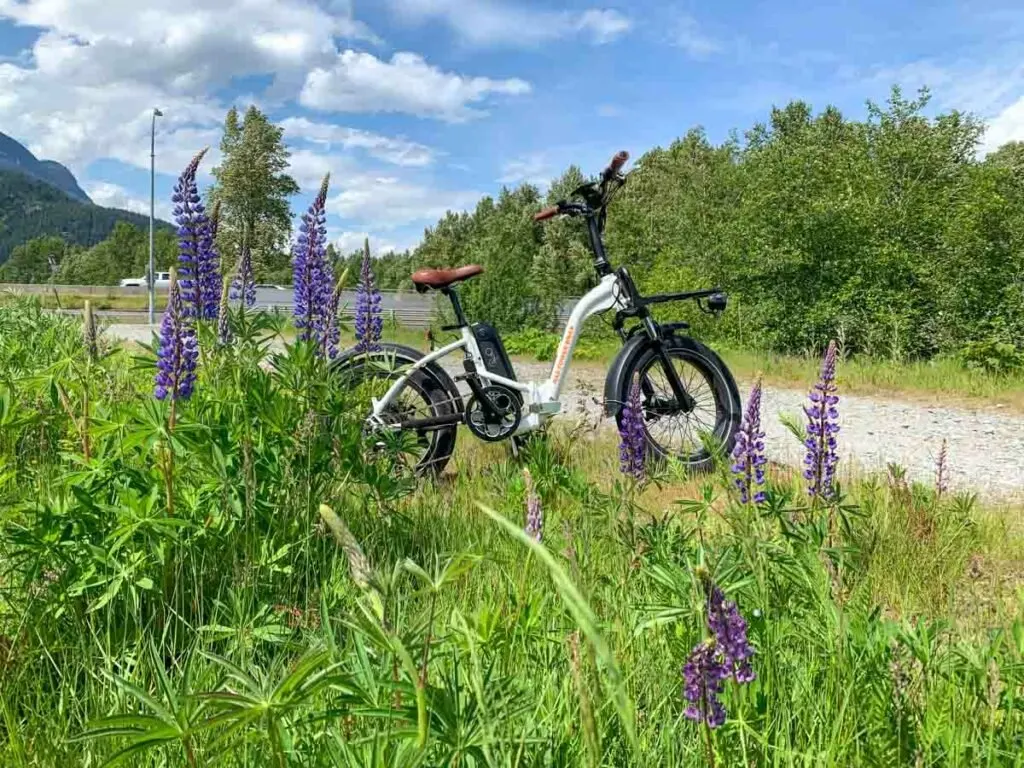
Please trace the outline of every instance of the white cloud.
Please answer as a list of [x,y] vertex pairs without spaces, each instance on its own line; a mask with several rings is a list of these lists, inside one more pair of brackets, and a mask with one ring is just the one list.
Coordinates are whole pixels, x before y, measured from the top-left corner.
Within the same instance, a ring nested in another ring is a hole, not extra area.
[[363,150],[373,157],[399,166],[420,167],[431,164],[434,159],[434,152],[427,146],[399,137],[388,137],[367,131],[326,123],[315,122],[299,117],[284,119],[279,125],[284,129],[286,140],[299,139],[323,146],[329,150],[335,146],[345,149],[358,149]]
[[499,183],[512,185],[524,183],[528,183],[541,188],[546,188],[556,173],[545,157],[541,154],[532,154],[506,162],[502,168],[502,175],[498,179]]
[[335,154],[327,154],[303,148],[291,148],[290,153],[288,173],[293,177],[303,191],[312,193],[318,190],[325,174],[330,173],[333,187],[340,179],[359,173],[358,166],[348,157]]
[[578,29],[589,33],[595,43],[602,44],[611,42],[628,32],[632,25],[630,20],[618,11],[606,9],[592,9],[584,12],[577,22]]
[[[89,197],[97,204],[104,207],[120,209],[137,213],[148,216],[150,212],[149,200],[144,200],[135,196],[123,187],[109,182],[85,182],[84,188]],[[172,207],[166,200],[159,199],[155,201],[155,218],[170,221],[172,216]]]
[[[5,131],[28,143],[40,156],[64,162],[79,176],[95,158],[112,158],[140,167],[149,167],[149,109],[158,105],[166,115],[158,123],[157,169],[176,175],[196,150],[219,142],[219,125],[225,110],[209,93],[238,76],[261,74],[296,79],[300,85],[308,68],[334,60],[336,37],[370,37],[369,31],[352,18],[348,2],[335,2],[328,7],[311,0],[225,0],[214,7],[204,0],[39,0],[0,0],[0,20],[42,29],[28,56],[0,65],[0,123]],[[204,165],[208,168],[217,159],[211,155]]]
[[412,247],[420,240],[402,242],[392,239],[386,239],[378,237],[365,231],[344,231],[333,238],[332,242],[341,254],[346,255],[352,252],[363,248],[365,241],[368,237],[372,256],[391,252],[400,252]]
[[530,85],[521,79],[494,80],[486,77],[469,77],[441,70],[429,64],[418,54],[404,52],[396,53],[386,62],[368,53],[346,50],[338,54],[331,68],[318,67],[309,72],[299,100],[304,106],[327,111],[372,112],[401,112],[459,122],[486,113],[472,106],[492,95],[522,95],[530,92]]
[[364,175],[344,179],[338,186],[342,190],[328,201],[328,213],[376,229],[391,229],[418,222],[434,222],[445,215],[449,210],[460,211],[474,207],[483,194],[476,191],[453,191],[387,176]]
[[600,104],[597,109],[597,113],[600,117],[609,118],[619,117],[623,114],[622,109],[615,105],[611,104]]
[[[197,151],[205,146],[215,147],[219,141],[219,129],[213,127],[223,116],[223,110],[194,99],[168,93],[149,85],[115,80],[94,85],[74,85],[39,69],[27,69],[8,64],[0,64],[0,122],[5,132],[26,143],[37,156],[62,162],[80,177],[92,161],[99,158],[111,158],[149,170],[151,107],[159,105],[166,115],[157,122],[157,170],[176,175]],[[203,164],[208,169],[216,159],[212,154]]]
[[305,68],[319,61],[329,60],[335,52],[334,37],[370,37],[368,29],[352,19],[348,8],[337,9],[332,13],[310,0],[225,0],[213,6],[208,0],[147,0],[143,5],[133,0],[0,0],[0,18],[45,30],[32,51],[37,68],[77,84],[94,84],[112,76],[119,80],[130,80],[196,94],[211,85],[227,83],[235,75]]
[[978,155],[983,156],[1009,141],[1024,140],[1024,67],[1015,56],[1004,56],[996,50],[982,63],[969,60],[959,60],[941,63],[931,60],[920,60],[887,67],[876,66],[865,71],[852,68],[843,71],[846,79],[861,86],[865,83],[877,89],[888,89],[894,84],[899,85],[908,96],[914,94],[923,86],[927,86],[933,95],[932,107],[942,111],[955,109],[972,113],[987,122],[987,129],[978,149]]
[[1011,141],[1024,141],[1024,95],[1000,112],[988,122],[988,128],[982,142],[981,153],[986,154],[997,149],[1004,144]]
[[681,48],[691,57],[697,59],[704,59],[722,50],[721,44],[717,41],[703,32],[695,18],[688,16],[682,16],[676,22],[673,38],[675,45]]
[[580,34],[599,44],[609,42],[628,32],[632,25],[628,17],[613,9],[590,9],[580,13],[550,11],[497,0],[387,0],[395,13],[402,20],[418,24],[435,19],[445,22],[466,42],[477,46],[498,45],[527,46]]

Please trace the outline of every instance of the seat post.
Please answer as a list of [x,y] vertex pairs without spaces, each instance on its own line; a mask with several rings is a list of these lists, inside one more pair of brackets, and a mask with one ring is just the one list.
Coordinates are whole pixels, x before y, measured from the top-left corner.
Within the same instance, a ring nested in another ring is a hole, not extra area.
[[440,291],[451,300],[457,324],[455,327],[462,328],[467,326],[468,322],[465,316],[459,299],[457,293],[453,287],[444,287]]

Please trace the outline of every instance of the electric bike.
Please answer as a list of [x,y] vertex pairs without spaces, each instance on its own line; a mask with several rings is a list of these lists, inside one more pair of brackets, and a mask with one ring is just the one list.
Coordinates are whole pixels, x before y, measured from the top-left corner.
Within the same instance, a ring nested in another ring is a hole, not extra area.
[[[448,269],[421,269],[410,276],[417,292],[438,291],[451,302],[456,323],[442,330],[459,332],[459,339],[426,354],[400,344],[384,343],[374,352],[347,351],[335,362],[338,369],[360,383],[371,382],[371,408],[364,430],[379,446],[396,437],[418,473],[440,473],[453,453],[458,426],[463,426],[478,438],[490,442],[519,438],[544,427],[561,409],[560,398],[582,326],[590,316],[615,310],[613,326],[624,344],[607,372],[604,389],[604,413],[622,423],[623,408],[635,384],[639,387],[648,457],[653,460],[673,458],[695,472],[708,469],[713,461],[715,443],[730,452],[741,417],[741,402],[735,379],[717,354],[687,334],[687,322],[656,323],[649,308],[661,303],[694,300],[702,311],[718,315],[726,309],[727,297],[719,288],[643,297],[625,267],[613,268],[606,255],[603,240],[608,205],[628,178],[622,171],[629,154],[620,151],[596,180],[576,188],[571,197],[534,215],[538,222],[561,216],[584,218],[598,283],[580,299],[570,314],[546,381],[519,381],[496,329],[484,322],[468,322],[455,286],[484,272],[482,266],[470,265]],[[454,378],[438,361],[461,352],[463,372]],[[455,379],[463,382],[469,390],[464,397]]]

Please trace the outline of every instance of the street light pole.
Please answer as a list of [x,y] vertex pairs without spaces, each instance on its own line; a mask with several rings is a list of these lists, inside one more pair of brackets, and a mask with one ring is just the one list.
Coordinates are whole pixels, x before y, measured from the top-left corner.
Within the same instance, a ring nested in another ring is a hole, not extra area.
[[156,118],[164,115],[158,108],[154,108],[152,113],[151,136],[151,183],[149,233],[149,258],[147,279],[148,283],[148,320],[150,325],[155,325],[155,273],[154,240],[155,198],[155,124]]

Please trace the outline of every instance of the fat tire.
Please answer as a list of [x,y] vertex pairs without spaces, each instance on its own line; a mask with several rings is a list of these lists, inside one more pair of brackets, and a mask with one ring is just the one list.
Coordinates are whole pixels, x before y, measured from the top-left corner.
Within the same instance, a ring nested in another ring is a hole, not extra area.
[[[732,374],[718,355],[702,343],[689,337],[673,335],[662,340],[665,351],[670,357],[684,360],[699,370],[711,384],[716,407],[716,421],[714,434],[721,444],[723,453],[727,455],[732,451],[742,416],[742,406],[738,387]],[[714,468],[715,455],[705,449],[693,454],[682,456],[668,451],[654,440],[645,428],[648,460],[660,464],[670,457],[680,462],[692,472],[707,472]],[[620,380],[619,403],[627,401],[629,387],[638,371],[644,370],[657,354],[652,342],[640,350],[626,367]],[[616,423],[622,427],[622,409],[617,408]]]
[[[432,363],[409,376],[408,384],[427,405],[432,416],[448,415],[464,411],[462,400],[455,383],[443,368]],[[386,342],[379,351],[364,353],[348,350],[337,359],[335,367],[343,377],[348,376],[355,378],[365,369],[368,362],[377,361],[388,363],[392,361],[397,365],[411,365],[423,358],[424,354],[412,348]],[[413,469],[418,476],[439,476],[447,465],[454,451],[457,437],[457,425],[431,431],[437,436]],[[377,375],[393,378],[398,375],[383,372]]]

